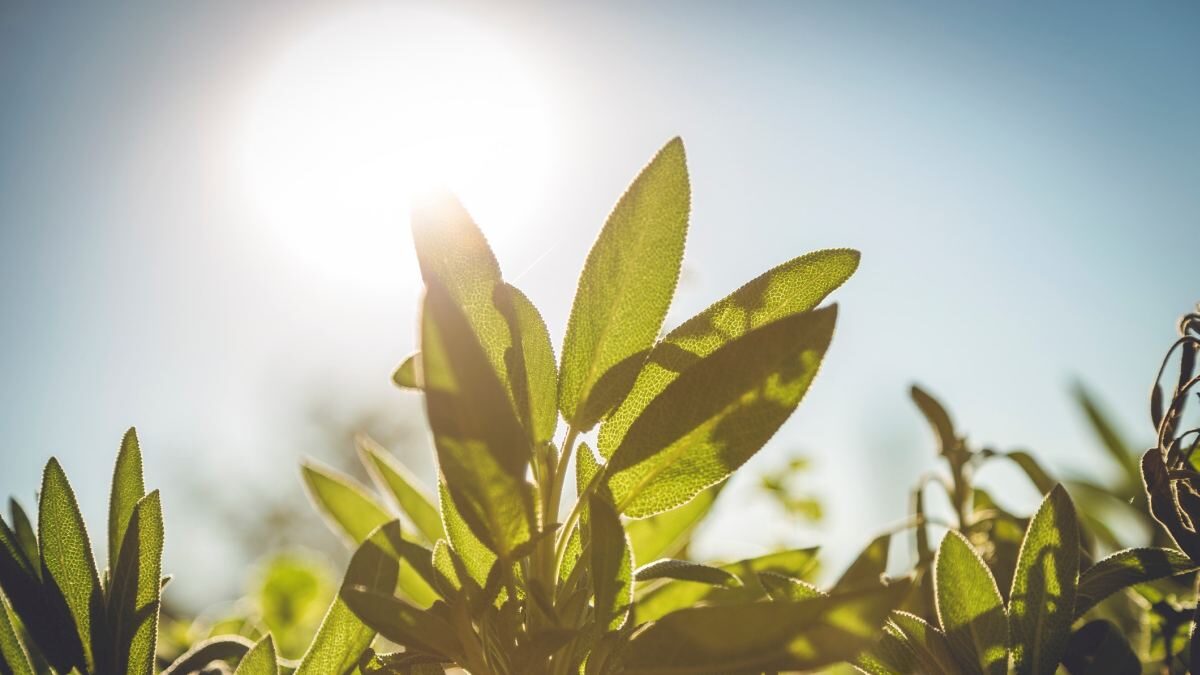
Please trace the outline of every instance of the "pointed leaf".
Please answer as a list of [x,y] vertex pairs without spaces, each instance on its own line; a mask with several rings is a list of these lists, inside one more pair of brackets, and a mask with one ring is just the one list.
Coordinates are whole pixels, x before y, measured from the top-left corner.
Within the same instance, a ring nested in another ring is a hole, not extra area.
[[764,670],[812,670],[851,658],[875,640],[889,611],[901,602],[909,589],[909,583],[898,583],[887,587],[842,593],[796,602],[781,601],[735,605],[686,608],[665,616],[634,636],[625,657],[626,673],[631,675],[733,672],[758,672]]
[[888,626],[901,640],[912,655],[915,663],[919,666],[917,672],[930,675],[940,674],[955,675],[963,671],[954,657],[947,637],[937,629],[915,615],[901,611],[895,611],[890,615]]
[[1138,584],[1197,571],[1200,567],[1183,553],[1173,549],[1151,548],[1135,548],[1117,552],[1099,561],[1085,571],[1080,577],[1075,606],[1075,618],[1079,618],[1103,599],[1120,590]]
[[1139,485],[1141,478],[1137,453],[1116,430],[1110,419],[1103,411],[1092,393],[1081,382],[1074,385],[1074,397],[1083,410],[1095,435],[1112,458],[1123,471],[1125,485],[1133,487]]
[[123,438],[114,469],[109,506],[108,537],[108,566],[110,570],[116,569],[121,545],[125,537],[125,531],[135,506],[146,494],[143,476],[142,459],[135,428],[130,428]]
[[420,382],[418,370],[420,352],[413,352],[404,359],[394,372],[392,378],[394,384],[400,388],[407,389],[419,390],[423,387]]
[[502,296],[505,300],[498,304],[509,323],[514,345],[509,358],[508,370],[511,374],[511,388],[517,412],[530,437],[531,442],[536,445],[549,442],[553,437],[558,420],[557,391],[558,378],[556,363],[550,336],[541,315],[531,301],[516,287],[504,284]]
[[311,499],[325,518],[331,530],[341,535],[349,546],[358,546],[374,529],[394,519],[385,508],[362,486],[350,478],[312,463],[304,463],[301,468],[303,478]]
[[578,431],[588,430],[624,397],[659,332],[676,287],[680,271],[690,206],[690,190],[683,144],[677,137],[666,144],[642,171],[617,203],[587,258],[578,285],[565,336],[560,372],[559,403],[564,418]]
[[120,555],[112,574],[111,591],[108,602],[108,630],[114,642],[111,651],[115,658],[112,672],[123,672],[129,675],[152,675],[156,649],[160,606],[164,528],[159,492],[155,490],[137,502],[128,520]]
[[759,450],[796,408],[814,378],[832,336],[836,315],[836,306],[785,318],[749,332],[696,363],[664,389],[634,422],[607,466],[608,485],[620,513],[635,517],[647,517],[681,505],[706,488],[721,481]]
[[703,583],[715,586],[732,587],[742,586],[742,582],[737,576],[723,569],[685,560],[663,559],[648,564],[637,569],[634,575],[636,581],[643,582],[658,579],[670,579]]
[[379,487],[389,492],[403,514],[409,518],[427,542],[435,542],[445,536],[440,514],[432,500],[419,485],[417,478],[393,456],[367,435],[358,435],[356,439],[362,461]]
[[1012,667],[1018,674],[1053,675],[1064,654],[1073,621],[1080,552],[1076,515],[1070,498],[1061,486],[1055,487],[1046,497],[1031,521],[1022,543],[1010,596],[1009,609]]
[[268,633],[242,658],[233,675],[278,675],[279,671],[273,637]]
[[760,582],[772,600],[798,601],[827,595],[814,585],[806,581],[774,572],[762,572],[757,575]]
[[1143,671],[1141,662],[1120,630],[1110,622],[1103,620],[1097,620],[1088,623],[1076,631],[1071,637],[1063,663],[1068,672],[1074,675],[1080,675],[1088,673],[1139,673]]
[[937,615],[941,626],[958,661],[970,671],[998,675],[1004,675],[1007,670],[1008,623],[1002,598],[995,581],[986,565],[963,536],[952,529],[944,538],[936,554],[934,581]]
[[616,630],[624,626],[632,606],[632,555],[619,516],[609,502],[601,496],[593,494],[589,501],[589,517],[590,534],[588,542],[590,571],[594,590],[596,621],[604,630]]
[[834,588],[842,590],[879,585],[886,571],[890,549],[891,533],[886,533],[875,538],[865,547],[837,581]]
[[9,503],[10,513],[13,520],[12,532],[16,543],[24,554],[30,570],[37,570],[40,566],[40,556],[36,533],[26,512],[15,499],[10,498]]
[[859,252],[849,249],[833,249],[813,252],[781,264],[751,281],[673,330],[653,347],[629,394],[603,423],[598,439],[600,452],[605,457],[611,457],[623,439],[629,428],[650,402],[671,383],[700,359],[711,354],[724,345],[754,329],[788,316],[811,310],[848,279],[857,268],[860,257]]
[[942,404],[930,394],[920,387],[914,384],[910,390],[911,397],[933,430],[939,442],[939,454],[945,456],[958,445],[958,440],[951,417]]
[[422,343],[426,408],[443,477],[462,518],[480,541],[502,558],[508,559],[513,549],[531,538],[534,530],[533,495],[525,479],[532,447],[513,409],[511,399],[487,361],[472,329],[444,288],[429,280],[422,321]]
[[675,555],[685,549],[695,529],[707,516],[726,482],[722,481],[700,493],[694,498],[683,505],[648,518],[627,522],[626,529],[634,554],[635,561],[654,560],[662,557]]
[[370,590],[358,585],[342,588],[341,597],[362,621],[386,638],[409,649],[452,660],[459,655],[461,650],[457,642],[453,628],[438,614],[416,608],[397,598]]
[[162,672],[162,675],[193,675],[214,661],[229,661],[243,657],[254,647],[254,643],[246,638],[236,635],[221,635],[196,643]]
[[28,652],[19,637],[14,617],[4,595],[0,592],[0,666],[7,665],[9,671],[14,675],[35,675],[35,671]]
[[103,602],[98,575],[90,543],[74,493],[57,459],[51,459],[45,470],[40,497],[38,520],[38,538],[41,548],[42,576],[45,585],[55,588],[64,601],[74,622],[85,662],[88,672],[94,671],[96,664],[93,646],[93,629],[99,630],[100,626],[94,626],[93,617],[100,616],[103,610]]

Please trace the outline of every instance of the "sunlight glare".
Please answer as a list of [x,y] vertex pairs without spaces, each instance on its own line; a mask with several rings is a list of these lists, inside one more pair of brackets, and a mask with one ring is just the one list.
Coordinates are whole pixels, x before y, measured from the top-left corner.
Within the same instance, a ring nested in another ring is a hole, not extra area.
[[318,25],[286,42],[251,86],[247,111],[235,139],[236,173],[254,214],[273,234],[272,243],[331,276],[373,285],[397,283],[396,263],[411,245],[407,224],[409,204],[415,194],[438,187],[456,192],[492,240],[513,234],[538,197],[552,147],[546,106],[529,68],[494,37],[452,15],[399,9],[375,9],[322,19]]

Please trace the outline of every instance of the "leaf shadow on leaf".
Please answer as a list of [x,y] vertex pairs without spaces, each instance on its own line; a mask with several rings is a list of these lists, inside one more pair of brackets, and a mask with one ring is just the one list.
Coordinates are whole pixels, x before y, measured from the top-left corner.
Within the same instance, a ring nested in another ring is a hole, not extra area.
[[[1025,652],[1020,660],[1025,666],[1017,669],[1019,673],[1035,672],[1049,660],[1044,654],[1046,648],[1060,652],[1057,656],[1061,658],[1067,636],[1046,632],[1061,628],[1067,631],[1073,621],[1074,607],[1074,592],[1068,597],[1066,589],[1073,590],[1076,582],[1071,571],[1059,569],[1054,555],[1063,548],[1062,542],[1043,548],[1029,568],[1025,594],[1018,596],[1017,592],[1011,595],[1009,613],[1010,619],[1022,624],[1032,620],[1035,624],[1031,630],[1021,631],[1010,628],[1010,638],[1015,648]],[[1020,642],[1032,639],[1032,644]]]
[[[985,627],[997,625],[1006,626],[1008,618],[1002,607],[994,607],[973,617],[970,621],[945,632],[949,644],[954,645],[968,646],[973,652],[980,639],[987,637]],[[964,667],[964,672],[1003,673],[1007,672],[1007,639],[1003,642],[988,645],[985,654],[976,654],[977,662]],[[955,651],[957,657],[962,654],[961,647]],[[984,666],[981,671],[979,663]]]
[[141,521],[144,516],[139,509],[135,509],[130,516],[117,564],[112,576],[112,595],[108,612],[108,630],[112,639],[112,651],[109,657],[113,665],[112,672],[121,672],[129,667],[131,642],[146,621],[156,620],[159,608],[158,593],[153,601],[138,607],[138,589],[139,564],[147,554],[141,535]]
[[645,349],[632,354],[615,364],[601,375],[593,386],[580,412],[578,426],[582,429],[587,429],[606,416],[621,403],[630,392],[650,353],[651,349]]

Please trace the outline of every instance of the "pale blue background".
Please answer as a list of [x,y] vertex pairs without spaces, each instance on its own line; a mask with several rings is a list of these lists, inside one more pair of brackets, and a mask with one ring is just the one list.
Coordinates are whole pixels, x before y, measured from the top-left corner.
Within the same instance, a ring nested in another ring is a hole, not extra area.
[[[802,448],[817,466],[804,483],[825,496],[829,519],[817,530],[782,521],[754,494],[752,474],[739,482],[699,548],[714,555],[753,554],[773,544],[826,542],[834,566],[905,509],[907,489],[932,462],[932,441],[906,397],[914,378],[944,397],[975,441],[1035,449],[1052,467],[1111,475],[1068,395],[1076,375],[1090,382],[1140,443],[1150,436],[1144,394],[1178,316],[1200,297],[1200,124],[1200,11],[1190,3],[688,3],[450,5],[542,66],[562,139],[545,194],[523,234],[496,245],[507,271],[523,271],[554,241],[559,245],[521,280],[560,337],[577,271],[609,207],[641,164],[669,137],[680,133],[688,145],[695,195],[685,277],[671,321],[677,322],[769,266],[813,248],[851,245],[864,251],[862,269],[836,297],[843,307],[833,350],[802,409],[751,466],[761,472]],[[0,492],[18,494],[29,504],[47,455],[65,463],[97,535],[103,522],[108,474],[119,435],[131,423],[141,430],[151,484],[167,487],[168,568],[180,573],[174,592],[194,605],[208,604],[244,583],[215,517],[198,512],[213,493],[253,509],[266,494],[300,490],[294,461],[302,453],[332,457],[337,449],[315,447],[307,407],[315,396],[349,417],[358,406],[378,406],[415,416],[412,398],[389,387],[390,368],[412,347],[417,275],[408,252],[399,254],[393,285],[371,289],[329,283],[277,252],[232,201],[210,151],[222,131],[218,111],[229,84],[261,57],[261,47],[339,10],[337,6],[219,2],[49,6],[8,1],[0,9]],[[1027,507],[1033,492],[1000,476],[1009,502]],[[328,535],[313,517],[313,540]]]

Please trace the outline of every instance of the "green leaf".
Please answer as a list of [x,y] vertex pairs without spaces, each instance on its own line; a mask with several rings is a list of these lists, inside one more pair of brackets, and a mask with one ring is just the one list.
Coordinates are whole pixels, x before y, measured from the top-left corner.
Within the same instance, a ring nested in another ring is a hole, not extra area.
[[142,458],[135,429],[131,427],[124,435],[114,469],[109,506],[108,537],[108,570],[115,570],[119,559],[120,546],[124,540],[127,527],[135,506],[146,494],[143,476]]
[[114,642],[111,649],[114,659],[113,672],[123,672],[129,675],[152,675],[156,651],[161,590],[164,526],[159,492],[155,490],[137,502],[127,521],[120,554],[112,575],[111,590],[108,602],[108,630]]
[[35,675],[35,669],[30,659],[29,654],[19,637],[13,614],[4,595],[0,592],[0,666],[7,665],[8,671],[15,675]]
[[787,317],[749,332],[702,359],[667,386],[640,414],[607,465],[608,484],[619,512],[634,517],[646,517],[677,507],[728,476],[761,448],[796,408],[812,381],[830,341],[836,318],[836,306]]
[[246,638],[236,635],[221,635],[196,643],[162,672],[162,675],[192,675],[214,661],[229,661],[243,657],[254,647],[254,643]]
[[629,394],[601,426],[598,441],[602,456],[611,457],[623,439],[629,428],[650,402],[672,382],[699,360],[750,331],[782,318],[811,310],[848,279],[857,268],[861,254],[851,249],[833,249],[813,252],[788,261],[759,276],[674,329],[653,347]]
[[396,369],[393,374],[392,379],[394,384],[398,387],[405,389],[421,390],[422,386],[420,382],[418,370],[420,351],[409,354]]
[[268,633],[242,658],[233,675],[278,675],[279,671],[273,637]]
[[846,590],[868,586],[875,586],[882,583],[882,578],[886,571],[892,534],[886,533],[878,536],[869,543],[843,573],[834,586],[835,589]]
[[1056,486],[1046,497],[1031,521],[1022,543],[1010,596],[1009,611],[1012,665],[1017,674],[1053,675],[1064,654],[1073,621],[1080,553],[1079,535],[1075,511],[1069,496],[1061,486]]
[[711,510],[726,481],[722,481],[698,494],[695,498],[681,506],[655,515],[649,518],[631,521],[626,524],[626,530],[629,537],[635,561],[654,560],[662,557],[675,555],[684,550],[697,526],[701,523]]
[[[904,636],[896,626],[887,621],[884,626],[879,641],[856,657],[853,664],[858,671],[872,675],[910,675],[916,672],[915,656]],[[930,675],[936,675],[938,671],[934,670]]]
[[[351,610],[339,595],[331,603],[311,644],[302,659],[294,675],[315,675],[340,674],[350,672],[374,639],[376,632],[361,621]],[[392,590],[397,586],[400,573],[400,562],[394,541],[399,538],[398,525],[393,521],[374,530],[357,549],[350,563],[343,581],[342,588],[353,586]]]
[[670,579],[703,583],[716,586],[733,587],[741,586],[742,582],[737,576],[723,569],[690,561],[671,559],[661,559],[638,568],[634,574],[634,580],[641,582],[662,579]]
[[743,581],[743,587],[728,588],[689,581],[672,580],[639,594],[635,601],[635,616],[639,622],[652,621],[677,610],[701,603],[712,605],[722,605],[752,602],[764,598],[768,592],[759,581],[759,573],[772,572],[796,578],[805,578],[815,571],[817,563],[817,548],[809,548],[782,551],[718,566]]
[[671,301],[679,277],[690,208],[690,189],[683,143],[677,137],[666,144],[636,178],[614,208],[588,256],[579,281],[564,340],[559,387],[559,405],[565,419],[578,431],[587,431],[618,403],[629,389],[659,331]]
[[1109,418],[1102,410],[1094,396],[1082,382],[1077,382],[1073,389],[1075,399],[1083,410],[1093,431],[1111,457],[1123,471],[1122,483],[1130,489],[1136,489],[1140,486],[1141,478],[1137,453],[1116,430]]
[[341,597],[360,619],[384,637],[411,650],[449,659],[459,658],[461,652],[452,627],[438,614],[419,609],[395,597],[369,590],[361,586],[350,586],[342,589]]
[[1184,554],[1174,549],[1156,548],[1135,548],[1117,552],[1099,561],[1085,571],[1080,577],[1074,612],[1075,619],[1081,617],[1099,602],[1117,591],[1138,584],[1197,571],[1200,567]]
[[589,527],[590,535],[585,546],[589,551],[589,568],[594,589],[596,623],[605,630],[618,630],[625,624],[632,607],[632,554],[618,514],[607,500],[599,495],[593,494],[589,500]]
[[40,556],[36,533],[26,512],[15,499],[10,498],[9,507],[13,522],[13,530],[14,540],[24,555],[31,571],[39,569],[40,565]]
[[903,611],[891,612],[888,622],[889,632],[898,637],[912,654],[915,664],[919,666],[917,672],[930,675],[942,674],[947,675],[956,675],[963,671],[954,657],[950,643],[945,635],[919,617]]
[[428,542],[434,542],[445,537],[444,529],[439,512],[432,500],[419,485],[417,478],[393,456],[367,435],[358,435],[356,439],[360,456],[376,484],[391,494],[402,513],[410,519],[416,528]]
[[83,653],[84,663],[76,665],[87,672],[94,672],[96,665],[93,638],[93,619],[103,613],[103,600],[97,571],[90,543],[74,493],[58,461],[52,458],[46,466],[40,496],[38,519],[38,538],[41,548],[42,575],[43,583],[62,598],[72,617]]
[[525,479],[532,447],[513,409],[511,399],[489,364],[472,328],[445,289],[429,279],[422,323],[422,343],[426,408],[443,477],[462,518],[480,541],[506,561],[516,547],[530,539],[534,531],[533,493]]
[[[431,195],[413,206],[411,223],[415,247],[422,275],[427,286],[437,286],[443,290],[450,304],[459,308],[496,376],[503,383],[508,384],[508,374],[505,356],[512,343],[508,322],[496,305],[496,292],[502,283],[500,267],[483,234],[457,199],[449,194]],[[423,379],[428,379],[428,366],[422,355]]]
[[[550,336],[542,317],[531,301],[516,287],[505,284],[501,296],[505,300],[498,304],[509,323],[514,345],[509,357],[508,369],[512,376],[511,388],[517,412],[530,437],[531,442],[536,445],[551,441],[557,425],[558,416],[557,395],[558,374]],[[523,372],[524,378],[516,377]]]
[[1105,620],[1097,620],[1088,623],[1073,633],[1069,642],[1063,664],[1072,675],[1088,673],[1143,673],[1142,663],[1118,627]]
[[302,465],[302,475],[310,497],[333,531],[340,534],[349,545],[356,546],[366,539],[373,530],[393,519],[386,509],[362,486],[348,477],[309,462]]
[[758,672],[762,670],[812,670],[851,658],[875,640],[889,611],[903,600],[909,589],[909,583],[901,582],[890,586],[842,593],[796,602],[782,601],[721,606],[693,607],[674,612],[653,623],[633,637],[625,657],[626,672],[630,675],[732,672]]
[[1042,495],[1046,495],[1058,484],[1031,454],[1023,451],[1012,451],[1002,454],[1018,465]]
[[910,391],[911,397],[933,430],[939,442],[939,455],[946,456],[958,446],[958,440],[951,417],[939,401],[919,386],[913,385]]
[[963,536],[956,531],[950,530],[942,541],[935,559],[934,585],[938,620],[959,663],[970,664],[968,671],[1004,675],[1007,671],[1008,623],[1002,598],[995,581],[986,565]]
[[460,557],[473,581],[480,586],[485,585],[487,577],[496,560],[496,555],[476,537],[462,517],[444,482],[439,482],[439,498],[446,534],[452,549]]
[[766,590],[771,599],[797,601],[824,596],[827,595],[814,585],[806,581],[774,572],[762,572],[757,575],[760,583]]

